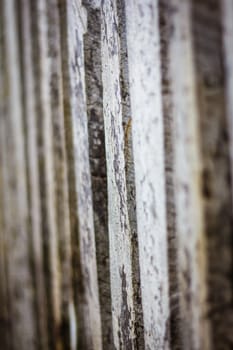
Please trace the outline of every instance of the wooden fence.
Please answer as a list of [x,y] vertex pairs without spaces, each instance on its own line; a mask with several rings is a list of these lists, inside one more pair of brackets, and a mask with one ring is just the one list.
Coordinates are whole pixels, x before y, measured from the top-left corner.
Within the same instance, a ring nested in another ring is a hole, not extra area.
[[0,0],[0,349],[5,350],[145,350],[233,350],[233,101],[233,0]]

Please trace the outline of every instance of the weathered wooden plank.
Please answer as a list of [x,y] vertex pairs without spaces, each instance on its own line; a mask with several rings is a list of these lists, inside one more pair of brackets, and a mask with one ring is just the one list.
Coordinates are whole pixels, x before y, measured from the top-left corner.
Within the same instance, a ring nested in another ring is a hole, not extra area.
[[232,180],[233,178],[233,2],[230,0],[224,0],[221,2],[222,8],[221,7],[222,12],[223,40],[223,44],[225,56],[224,64],[225,68],[225,73],[226,95],[226,102],[228,118],[229,130],[230,152],[231,160],[231,164]]
[[120,80],[121,92],[122,114],[122,120],[124,132],[124,146],[125,168],[127,199],[127,204],[131,237],[132,274],[133,290],[133,299],[135,315],[135,338],[134,343],[136,348],[145,349],[144,335],[143,312],[141,298],[141,286],[139,262],[138,235],[137,223],[136,204],[135,174],[132,138],[132,113],[130,101],[129,77],[127,43],[126,26],[126,19],[125,2],[120,0],[117,1],[118,29],[120,44]]
[[[7,176],[6,173],[6,153],[5,140],[4,136],[5,132],[4,122],[5,116],[5,104],[6,102],[4,97],[5,93],[4,82],[4,30],[3,15],[0,19],[0,278],[1,282],[0,287],[0,323],[1,327],[0,336],[0,342],[3,348],[9,348],[10,344],[10,338],[9,315],[9,297],[7,269],[6,239],[5,220],[5,185]],[[2,7],[0,4],[0,10],[2,14]]]
[[30,2],[32,22],[33,50],[32,48],[33,60],[33,65],[35,80],[36,112],[38,157],[39,167],[40,192],[41,202],[41,213],[43,238],[44,260],[45,278],[47,297],[48,324],[49,344],[50,348],[61,349],[61,293],[60,286],[61,280],[59,260],[58,233],[56,205],[55,172],[55,165],[53,143],[53,137],[54,139],[51,104],[50,83],[51,61],[49,55],[48,32],[47,1],[41,0],[36,2],[32,1]]
[[54,158],[56,210],[59,257],[60,261],[61,285],[61,327],[63,348],[75,350],[75,341],[71,332],[72,327],[76,328],[76,321],[72,326],[73,317],[70,313],[74,306],[73,302],[71,274],[71,238],[68,195],[68,180],[67,159],[65,137],[62,81],[61,54],[60,39],[60,25],[58,7],[58,0],[48,0],[47,5],[48,37],[48,55],[50,59],[50,66],[49,77],[51,112],[52,116],[53,140],[53,148]]
[[4,50],[2,80],[3,78],[3,87],[4,109],[1,121],[4,125],[2,136],[4,145],[4,232],[6,239],[6,245],[4,248],[6,253],[7,275],[9,283],[9,295],[10,299],[9,306],[9,311],[10,317],[8,325],[10,333],[10,347],[13,349],[36,349],[37,339],[34,309],[33,284],[29,262],[30,260],[30,242],[28,222],[27,184],[24,142],[24,131],[22,110],[20,73],[17,22],[16,9],[16,2],[12,0],[1,2],[1,14],[3,21],[4,30],[3,35],[3,46]]
[[171,88],[172,112],[174,120],[175,177],[175,189],[177,224],[177,255],[178,273],[180,316],[179,328],[181,333],[181,346],[185,349],[206,349],[210,348],[209,325],[206,317],[207,307],[206,274],[205,243],[202,196],[201,191],[201,177],[202,167],[200,153],[199,117],[196,92],[196,85],[194,67],[194,56],[192,46],[191,17],[191,1],[175,1],[166,3],[169,7],[167,19],[169,28],[167,39]]
[[98,280],[102,329],[103,345],[103,349],[113,349],[112,320],[111,302],[110,279],[109,240],[108,230],[107,187],[106,160],[105,148],[104,129],[103,107],[102,88],[101,63],[101,18],[99,4],[90,3],[85,1],[87,12],[87,30],[84,36],[85,64],[85,77],[86,83],[87,105],[89,140],[89,151],[91,175],[93,203],[95,232]]
[[228,349],[232,348],[233,342],[232,328],[233,324],[233,306],[232,302],[233,290],[232,278],[233,270],[232,229],[232,198],[230,189],[232,185],[231,179],[230,152],[228,132],[229,128],[227,121],[225,89],[223,63],[224,65],[221,7],[220,1],[216,0],[197,0],[193,3],[192,12],[193,40],[198,97],[200,138],[199,139],[203,162],[202,177],[202,183],[203,211],[205,223],[205,230],[207,245],[206,255],[208,271],[207,279],[208,285],[208,318],[212,328],[212,348],[217,349],[221,348]]
[[47,322],[45,282],[44,277],[42,227],[40,192],[39,183],[40,185],[39,176],[38,156],[37,139],[38,135],[37,130],[36,107],[35,82],[34,80],[32,46],[33,39],[31,29],[31,24],[30,1],[26,0],[22,0],[19,4],[18,11],[20,31],[20,36],[22,68],[22,82],[25,134],[26,157],[28,181],[29,220],[32,249],[31,258],[34,282],[36,305],[36,320],[39,334],[38,343],[41,349],[46,349],[48,345]]
[[137,215],[139,250],[139,256],[141,277],[145,343],[146,349],[169,349],[169,317],[168,284],[167,245],[167,239],[165,205],[164,143],[163,138],[163,120],[162,115],[159,47],[158,6],[157,1],[140,1],[125,1],[126,9],[127,37],[128,49],[130,85],[130,95],[132,111],[132,131],[135,167]]
[[[62,37],[64,99],[66,122],[68,129],[67,134],[71,138],[68,144],[72,149],[69,154],[70,163],[70,193],[72,206],[77,208],[76,212],[71,211],[74,242],[73,252],[74,256],[74,267],[79,269],[79,275],[74,278],[76,297],[80,298],[76,303],[79,312],[78,317],[79,338],[78,340],[80,348],[91,349],[102,349],[101,325],[98,293],[97,274],[93,210],[92,204],[91,181],[91,177],[90,173],[88,135],[85,86],[84,69],[84,59],[83,36],[86,29],[86,13],[80,1],[70,1],[60,6],[60,10]],[[78,233],[75,224],[78,219]]]
[[179,290],[178,275],[177,252],[177,238],[176,207],[175,194],[176,190],[175,181],[175,146],[174,141],[175,137],[174,118],[172,104],[172,92],[170,74],[170,60],[168,46],[170,31],[169,21],[171,13],[170,10],[171,2],[166,0],[159,0],[160,37],[161,51],[161,64],[162,86],[163,109],[164,127],[165,165],[166,195],[167,224],[168,238],[169,278],[170,323],[170,347],[176,349],[181,349],[181,343],[180,311],[179,302]]
[[[137,237],[135,218],[133,211],[135,207],[134,195],[132,191],[130,199],[128,189],[133,190],[134,182],[133,175],[128,173],[133,170],[130,162],[132,162],[130,151],[131,120],[129,114],[129,106],[127,106],[127,89],[126,85],[123,92],[123,84],[126,84],[122,63],[119,23],[117,11],[117,5],[115,1],[103,1],[101,7],[102,21],[101,19],[102,31],[102,66],[103,88],[103,98],[105,133],[106,159],[107,167],[108,191],[108,216],[110,251],[111,288],[114,344],[117,349],[125,348],[130,349],[137,348],[138,343],[143,349],[143,343],[141,331],[142,325],[137,316],[140,305],[135,309],[135,301],[136,295],[139,296],[138,289],[138,276],[134,275],[137,271],[135,252],[135,248]],[[136,301],[140,304],[140,298]],[[122,98],[125,92],[125,99]]]

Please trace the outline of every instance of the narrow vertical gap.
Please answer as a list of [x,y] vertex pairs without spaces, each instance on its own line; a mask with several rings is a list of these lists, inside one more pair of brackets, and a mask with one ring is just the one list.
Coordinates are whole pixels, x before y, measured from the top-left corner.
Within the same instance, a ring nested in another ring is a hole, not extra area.
[[171,84],[169,71],[170,59],[168,52],[168,48],[170,37],[171,26],[169,24],[169,18],[171,14],[170,4],[170,0],[159,0],[159,12],[161,59],[162,95],[164,128],[165,170],[166,194],[167,231],[168,237],[168,253],[169,275],[169,289],[170,311],[170,344],[173,350],[181,348],[180,333],[180,321],[179,298],[179,294],[178,275],[177,271],[178,267],[177,256],[177,242],[176,219],[175,191],[174,174],[174,119],[172,107]]
[[204,205],[205,233],[207,241],[207,247],[208,273],[207,277],[208,289],[208,312],[206,316],[210,321],[212,329],[213,349],[232,349],[233,343],[232,329],[233,325],[233,285],[232,281],[233,269],[233,243],[232,206],[230,164],[229,137],[226,116],[226,110],[225,81],[223,65],[223,37],[221,21],[220,0],[210,0],[204,1],[198,0],[193,2],[192,10],[193,42],[195,57],[198,104],[200,115],[199,125],[200,129],[200,141],[203,165],[202,176],[202,193]]
[[109,246],[107,200],[107,182],[106,167],[105,144],[102,93],[101,64],[101,25],[100,10],[92,8],[88,5],[87,10],[88,18],[87,31],[84,37],[85,71],[87,108],[88,120],[89,146],[90,167],[91,173],[94,216],[95,235],[99,292],[101,316],[103,344],[103,349],[113,349],[112,321],[111,304]]
[[136,349],[145,349],[144,336],[143,315],[141,297],[141,287],[139,261],[138,238],[137,226],[136,207],[135,174],[132,139],[132,115],[130,102],[129,83],[128,60],[127,47],[125,2],[121,0],[117,0],[118,30],[120,42],[120,83],[121,93],[122,115],[122,121],[124,133],[124,146],[125,168],[127,199],[127,206],[131,238],[131,254],[133,294],[133,300],[135,315],[135,336],[134,345]]

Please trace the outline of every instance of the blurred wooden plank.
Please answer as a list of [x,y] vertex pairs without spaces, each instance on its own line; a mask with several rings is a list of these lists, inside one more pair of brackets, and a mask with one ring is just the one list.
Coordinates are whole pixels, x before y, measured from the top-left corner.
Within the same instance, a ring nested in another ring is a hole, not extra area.
[[87,30],[84,37],[85,63],[85,73],[87,101],[88,126],[89,134],[89,150],[93,203],[94,217],[96,248],[98,279],[103,343],[103,349],[113,349],[112,320],[111,300],[110,279],[109,239],[108,228],[108,203],[106,163],[104,128],[103,103],[101,60],[101,16],[99,7],[92,3],[85,1],[87,12]]
[[40,189],[42,230],[43,234],[44,264],[44,268],[47,298],[48,329],[49,339],[49,348],[62,349],[61,330],[61,292],[60,287],[61,283],[61,279],[59,259],[59,244],[56,205],[55,170],[54,148],[53,141],[54,140],[52,115],[50,86],[51,60],[49,53],[48,32],[47,1],[43,0],[35,1],[30,1],[32,23],[33,49],[32,47],[36,103],[36,115],[37,137]]
[[53,137],[54,170],[55,176],[55,198],[56,202],[55,206],[56,212],[58,243],[60,265],[61,281],[60,291],[61,295],[61,319],[62,345],[64,349],[75,349],[75,341],[71,332],[72,327],[76,327],[76,321],[73,320],[72,311],[74,307],[73,302],[72,282],[71,245],[71,236],[69,210],[68,185],[68,178],[67,159],[65,137],[63,98],[61,57],[60,34],[60,25],[58,4],[58,0],[47,0],[47,7],[48,35],[48,54],[50,61],[49,79],[51,112],[52,119]]
[[[6,108],[5,91],[6,87],[4,84],[5,80],[4,79],[4,30],[3,15],[0,18],[0,278],[1,282],[0,287],[0,323],[1,327],[0,336],[0,342],[3,348],[8,349],[10,346],[9,307],[9,297],[7,267],[7,262],[6,239],[7,241],[6,232],[5,221],[6,215],[5,196],[7,173],[7,169],[5,139],[5,120],[6,116],[5,114]],[[2,2],[0,5],[0,11],[2,14]]]
[[191,18],[191,1],[178,1],[174,0],[171,4],[167,1],[168,9],[168,14],[167,18],[169,27],[167,39],[169,63],[170,69],[172,110],[175,130],[174,137],[175,161],[175,190],[177,221],[177,254],[179,293],[180,317],[179,327],[182,347],[186,349],[206,349],[210,348],[209,324],[206,318],[207,310],[207,301],[206,278],[207,271],[205,255],[206,251],[201,184],[202,166],[200,152],[199,115],[196,88],[194,57],[192,46]]
[[[114,344],[117,349],[124,348],[137,348],[137,344],[143,345],[141,330],[142,324],[138,320],[137,314],[140,304],[135,308],[135,300],[138,295],[138,276],[133,275],[138,272],[136,264],[138,263],[134,255],[137,236],[135,218],[135,202],[133,196],[134,177],[128,172],[133,170],[130,161],[132,161],[130,151],[131,119],[129,115],[129,108],[127,105],[126,96],[128,92],[126,85],[124,91],[122,90],[124,78],[122,69],[121,44],[119,34],[119,20],[117,12],[117,2],[108,0],[102,2],[101,6],[102,44],[102,66],[103,88],[103,98],[105,133],[106,159],[107,167],[108,193],[108,216],[110,252],[111,290]],[[131,199],[128,191],[131,186]],[[121,99],[125,94],[125,100]],[[136,301],[140,303],[140,298]]]
[[139,247],[139,256],[140,266],[144,325],[145,347],[149,349],[160,348],[169,349],[169,314],[168,281],[167,242],[165,195],[164,148],[161,91],[160,59],[159,55],[160,43],[158,21],[158,6],[157,1],[139,1],[125,1],[126,11],[127,35],[129,65],[130,87],[130,95],[132,111],[132,132],[134,152],[136,187],[137,219]]
[[170,59],[168,45],[171,29],[169,21],[171,14],[170,8],[171,2],[167,0],[159,0],[159,11],[160,33],[161,57],[162,92],[163,104],[164,132],[165,154],[165,169],[166,191],[167,228],[168,234],[169,289],[170,319],[170,345],[171,349],[181,349],[181,343],[180,311],[179,298],[179,288],[178,275],[177,252],[178,248],[177,239],[177,224],[176,220],[177,212],[175,196],[176,192],[175,177],[175,145],[174,141],[175,137],[175,120],[172,105],[172,91],[170,75]]
[[17,23],[16,2],[12,0],[1,2],[2,11],[1,13],[4,27],[3,38],[4,55],[3,60],[3,85],[4,111],[1,117],[4,125],[2,136],[3,136],[5,164],[4,169],[4,228],[6,240],[6,246],[4,247],[6,254],[7,273],[9,282],[10,310],[9,308],[10,317],[8,326],[10,333],[10,345],[12,349],[36,349],[37,339],[34,308],[33,284],[29,262],[31,249],[28,222],[28,205],[24,136],[24,131],[22,107],[21,92],[21,78],[19,52],[18,41],[19,41]]
[[144,334],[144,326],[141,296],[141,285],[139,259],[138,234],[137,222],[136,201],[135,173],[133,147],[132,132],[132,113],[130,99],[129,76],[127,41],[125,1],[116,1],[117,6],[118,26],[118,30],[120,42],[120,82],[121,92],[122,114],[122,120],[124,132],[124,147],[125,169],[125,173],[127,196],[127,205],[131,235],[130,239],[131,239],[132,272],[133,294],[133,298],[135,317],[135,334],[136,334],[134,342],[136,348],[145,349]]
[[233,306],[232,302],[233,290],[232,278],[233,272],[232,227],[232,216],[233,212],[231,190],[232,186],[231,175],[229,132],[229,126],[227,120],[226,106],[224,62],[221,8],[221,2],[217,0],[197,0],[193,3],[192,10],[193,44],[195,61],[198,104],[199,112],[200,144],[203,164],[201,189],[203,200],[203,211],[205,223],[206,247],[206,255],[208,271],[207,279],[208,285],[208,318],[212,328],[212,348],[217,349],[221,348],[231,349],[233,345],[232,329],[233,325]]
[[[222,18],[223,33],[224,55],[225,53],[224,59],[225,73],[226,95],[226,100],[228,119],[229,128],[230,146],[231,166],[232,178],[233,180],[233,2],[230,0],[224,0],[221,2]],[[232,188],[233,191],[233,185]]]
[[27,164],[29,200],[29,216],[30,232],[32,244],[31,260],[32,264],[31,268],[34,274],[33,276],[35,285],[36,307],[36,321],[38,325],[38,329],[39,333],[38,342],[41,349],[47,349],[48,345],[47,323],[46,296],[44,275],[43,246],[42,224],[41,211],[40,188],[38,156],[37,137],[38,138],[36,108],[35,81],[33,69],[33,61],[32,48],[33,38],[31,29],[32,25],[31,19],[30,0],[21,0],[18,9],[18,14],[20,21],[20,38],[22,62],[22,80],[23,102],[24,114],[25,132],[26,158]]
[[75,270],[74,275],[75,304],[78,312],[78,344],[80,348],[91,349],[102,349],[102,343],[101,326],[97,277],[96,254],[95,244],[94,223],[91,184],[91,176],[90,172],[88,136],[85,83],[84,72],[84,59],[83,36],[86,30],[86,14],[85,9],[81,6],[81,2],[72,0],[65,3],[60,3],[60,12],[62,37],[64,100],[66,124],[67,126],[67,141],[69,160],[70,201],[72,210],[71,214],[73,238],[73,262]]

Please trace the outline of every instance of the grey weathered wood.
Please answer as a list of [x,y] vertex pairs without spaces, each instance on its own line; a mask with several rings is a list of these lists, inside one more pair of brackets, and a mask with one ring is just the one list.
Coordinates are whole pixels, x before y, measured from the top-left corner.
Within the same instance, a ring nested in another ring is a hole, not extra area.
[[61,295],[60,286],[61,280],[59,259],[58,234],[56,203],[55,174],[55,165],[53,143],[54,136],[53,131],[51,101],[50,86],[51,60],[49,56],[48,31],[47,1],[41,0],[36,2],[30,1],[31,17],[35,19],[32,23],[33,47],[33,66],[35,78],[36,112],[37,128],[38,134],[37,139],[39,170],[42,226],[46,291],[48,316],[49,347],[56,349],[61,348]]
[[231,164],[232,180],[233,178],[233,72],[233,29],[233,2],[230,0],[223,0],[221,3],[222,16],[223,36],[224,59],[225,73],[226,95],[226,104],[228,117],[229,131],[230,148]]
[[103,99],[105,130],[106,157],[108,180],[108,216],[110,252],[111,288],[114,344],[117,349],[124,348],[133,348],[134,328],[134,317],[131,258],[130,233],[127,205],[127,195],[125,173],[124,169],[125,165],[124,154],[124,134],[122,122],[122,111],[120,89],[120,68],[119,35],[117,31],[118,21],[115,1],[107,1],[103,2],[101,7],[102,41],[102,66],[103,88]]
[[3,21],[4,38],[3,39],[3,70],[2,81],[4,104],[3,116],[1,114],[1,126],[4,125],[2,134],[4,146],[4,178],[3,182],[4,198],[4,234],[6,238],[5,252],[6,252],[7,275],[9,291],[9,321],[8,325],[10,333],[10,342],[9,346],[13,349],[36,349],[37,340],[34,309],[33,284],[29,262],[30,254],[30,242],[28,222],[27,186],[25,157],[21,92],[19,50],[18,44],[19,40],[17,26],[16,2],[12,0],[1,2],[1,14]]
[[75,192],[75,198],[72,199],[72,203],[77,205],[77,213],[72,212],[72,216],[76,216],[78,220],[78,230],[72,234],[78,235],[79,246],[74,246],[76,258],[80,259],[80,276],[78,277],[81,283],[78,285],[79,291],[77,306],[79,313],[78,328],[79,326],[79,346],[88,349],[101,349],[102,345],[101,326],[98,291],[96,257],[91,186],[91,180],[89,160],[89,154],[86,101],[84,70],[84,60],[83,35],[86,30],[86,11],[82,6],[80,1],[69,1],[61,7],[62,44],[63,60],[64,99],[66,119],[70,129],[69,134],[72,142],[70,144],[73,149],[73,154],[69,155],[71,161],[73,156],[73,169],[69,170],[74,173],[70,175],[70,189]]
[[210,348],[209,325],[206,319],[207,305],[206,276],[207,272],[205,252],[205,241],[202,198],[201,193],[201,177],[202,167],[200,155],[199,115],[196,92],[196,85],[194,69],[194,56],[192,46],[191,17],[191,1],[173,1],[170,5],[170,15],[169,20],[170,34],[168,38],[168,44],[170,67],[170,74],[172,93],[172,98],[175,133],[174,137],[175,153],[175,173],[177,224],[177,255],[179,290],[180,320],[180,326],[182,347],[186,349],[206,349]]
[[161,47],[161,64],[162,86],[163,109],[164,127],[165,166],[166,192],[167,227],[168,235],[169,280],[170,320],[170,347],[176,349],[180,349],[181,345],[180,309],[179,302],[178,264],[177,263],[177,234],[176,211],[176,206],[175,195],[176,191],[175,180],[175,145],[174,140],[175,136],[174,119],[172,104],[172,92],[170,74],[170,69],[169,44],[168,46],[171,28],[170,26],[171,6],[171,2],[166,0],[159,0],[160,37]]
[[127,204],[131,237],[132,274],[133,284],[133,299],[135,315],[135,339],[134,343],[136,348],[144,349],[145,345],[144,338],[144,333],[143,314],[141,298],[141,286],[139,262],[138,233],[137,225],[136,202],[135,175],[134,161],[132,137],[132,113],[130,101],[129,78],[128,56],[127,45],[126,20],[125,2],[120,0],[117,1],[118,29],[120,44],[120,81],[121,91],[122,113],[122,120],[124,132],[124,147],[125,169],[127,196]]
[[233,258],[232,243],[232,198],[230,189],[232,185],[231,178],[230,150],[228,133],[229,127],[227,122],[226,101],[223,63],[224,65],[221,7],[220,1],[215,0],[196,0],[192,8],[192,18],[195,65],[196,86],[198,99],[200,137],[199,141],[201,150],[203,163],[201,188],[203,200],[203,214],[205,222],[206,248],[206,259],[208,259],[208,273],[207,277],[208,287],[208,319],[212,328],[212,348],[217,349],[221,348],[230,349],[233,343],[232,329],[233,325],[233,309],[232,298],[233,294],[232,275]]
[[147,349],[161,348],[169,348],[169,317],[168,284],[167,243],[165,204],[164,152],[162,108],[161,103],[161,93],[159,45],[158,6],[157,1],[125,1],[126,9],[127,37],[128,46],[130,85],[130,94],[132,113],[132,131],[135,167],[137,215],[140,267],[142,292],[142,303],[143,309],[145,345]]
[[58,8],[58,4],[57,0],[47,0],[47,7],[48,35],[48,54],[50,61],[49,77],[51,114],[52,116],[53,140],[54,167],[55,177],[55,205],[56,209],[58,245],[60,265],[61,281],[60,291],[61,295],[61,327],[63,348],[75,350],[75,341],[71,332],[72,327],[76,328],[76,324],[72,325],[73,319],[71,312],[73,308],[72,276],[71,253],[71,238],[68,195],[68,178],[67,159],[65,138],[64,119],[61,59],[60,34],[60,25]]
[[[135,278],[133,268],[133,246],[136,233],[130,222],[132,215],[132,211],[130,207],[130,199],[128,195],[127,180],[127,174],[126,169],[127,165],[126,153],[129,148],[129,142],[127,142],[127,133],[130,138],[130,119],[126,106],[126,101],[122,100],[121,67],[121,52],[119,32],[119,21],[116,1],[107,0],[102,2],[101,9],[102,19],[101,23],[102,27],[102,66],[103,88],[103,97],[105,132],[105,140],[108,187],[108,210],[110,254],[111,288],[112,306],[113,328],[114,344],[117,349],[126,348],[132,349],[137,348],[137,340],[140,344],[140,331],[141,324],[137,324],[135,304],[134,302],[135,294]],[[127,161],[130,162],[130,154]],[[124,121],[127,125],[123,126]],[[123,108],[124,101],[125,107]]]
[[[5,130],[4,124],[5,114],[5,100],[4,71],[4,26],[3,19],[1,16],[0,21],[0,278],[1,282],[0,287],[0,315],[1,323],[0,342],[3,348],[9,348],[10,342],[9,315],[9,301],[7,267],[6,237],[5,220],[5,199],[4,190],[7,177],[6,170],[7,163],[6,162],[6,153],[5,136],[4,138]],[[1,13],[3,8],[1,3],[0,8]]]
[[87,30],[84,39],[85,61],[85,72],[87,103],[88,122],[89,138],[89,151],[91,175],[95,232],[96,249],[100,306],[103,343],[103,349],[113,349],[112,322],[110,279],[109,241],[108,228],[107,187],[106,161],[104,131],[104,124],[103,109],[101,63],[101,18],[99,6],[96,9],[96,4],[91,4],[85,1],[87,12]]
[[43,249],[42,230],[41,207],[39,181],[38,152],[37,143],[37,135],[36,104],[35,85],[33,69],[32,41],[31,24],[30,1],[26,0],[20,1],[19,14],[20,35],[22,68],[23,72],[22,80],[23,100],[23,107],[25,131],[26,158],[27,164],[28,186],[29,219],[31,240],[32,244],[31,259],[33,267],[35,295],[36,297],[36,314],[39,334],[38,338],[38,342],[42,349],[46,349],[48,345],[47,324],[45,284],[43,266]]

